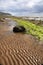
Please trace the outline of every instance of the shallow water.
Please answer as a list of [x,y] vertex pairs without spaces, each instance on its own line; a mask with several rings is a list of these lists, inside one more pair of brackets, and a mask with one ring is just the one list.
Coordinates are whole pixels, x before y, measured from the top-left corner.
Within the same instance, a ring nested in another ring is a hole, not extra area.
[[0,28],[3,29],[5,28],[9,30],[12,30],[15,25],[16,27],[17,23],[16,22],[8,19],[7,18],[6,22],[2,23],[4,22],[0,22],[0,26],[2,26]]
[[11,30],[12,30],[15,25],[16,27],[17,23],[14,21],[9,21],[7,24],[7,25],[10,31]]
[[4,21],[7,21],[3,23],[4,22],[0,22],[0,34],[4,35],[13,33],[13,27],[17,25],[17,22],[16,21],[12,21],[10,18],[10,20],[8,19]]

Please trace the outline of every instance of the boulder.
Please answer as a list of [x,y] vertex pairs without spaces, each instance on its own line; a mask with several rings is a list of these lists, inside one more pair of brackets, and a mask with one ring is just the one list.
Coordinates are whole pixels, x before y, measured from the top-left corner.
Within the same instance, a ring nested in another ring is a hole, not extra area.
[[41,65],[43,65],[42,63]]
[[13,32],[17,32],[15,33],[22,32],[26,32],[26,29],[22,26],[16,26],[14,27],[13,28]]

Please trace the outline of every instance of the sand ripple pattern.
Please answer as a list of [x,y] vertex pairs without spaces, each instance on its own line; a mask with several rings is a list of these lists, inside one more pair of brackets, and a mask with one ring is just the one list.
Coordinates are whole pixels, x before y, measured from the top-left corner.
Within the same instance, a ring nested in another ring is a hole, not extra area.
[[8,48],[10,49],[6,51],[6,47],[5,49],[3,48],[4,49],[0,48],[0,57],[1,55],[0,59],[0,61],[1,59],[0,64],[5,65],[40,65],[40,61],[38,60],[36,56],[35,56],[30,52],[28,52],[30,51],[25,49],[21,49],[15,50],[17,49]]
[[[20,35],[16,35],[14,34],[14,35],[13,34],[11,36],[5,36],[0,40],[0,64],[2,64],[2,65],[40,65],[41,62],[40,61],[42,61],[40,60],[40,56],[38,55],[38,53],[36,53],[37,52],[32,49],[32,44],[30,44],[31,43],[31,40],[30,41],[28,37],[27,38],[22,35],[20,36]],[[28,43],[27,42],[28,42]],[[27,43],[27,44],[26,44]]]

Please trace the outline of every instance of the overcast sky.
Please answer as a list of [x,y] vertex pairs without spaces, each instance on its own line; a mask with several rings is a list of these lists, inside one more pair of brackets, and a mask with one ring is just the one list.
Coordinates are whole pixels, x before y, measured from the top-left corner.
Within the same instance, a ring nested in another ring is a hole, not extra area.
[[36,15],[40,15],[38,16],[43,15],[43,0],[0,0],[0,12],[4,12],[11,13],[13,15],[19,15],[17,16],[22,15],[24,15],[27,16],[25,15],[29,16],[30,15],[31,16]]

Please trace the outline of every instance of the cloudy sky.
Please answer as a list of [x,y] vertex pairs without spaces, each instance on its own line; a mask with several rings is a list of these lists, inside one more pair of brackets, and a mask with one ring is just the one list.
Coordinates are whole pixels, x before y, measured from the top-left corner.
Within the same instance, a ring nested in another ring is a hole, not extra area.
[[21,15],[30,16],[37,15],[35,16],[39,15],[38,16],[42,15],[43,17],[43,0],[0,0],[0,12],[4,12],[11,13],[12,15],[23,16]]

